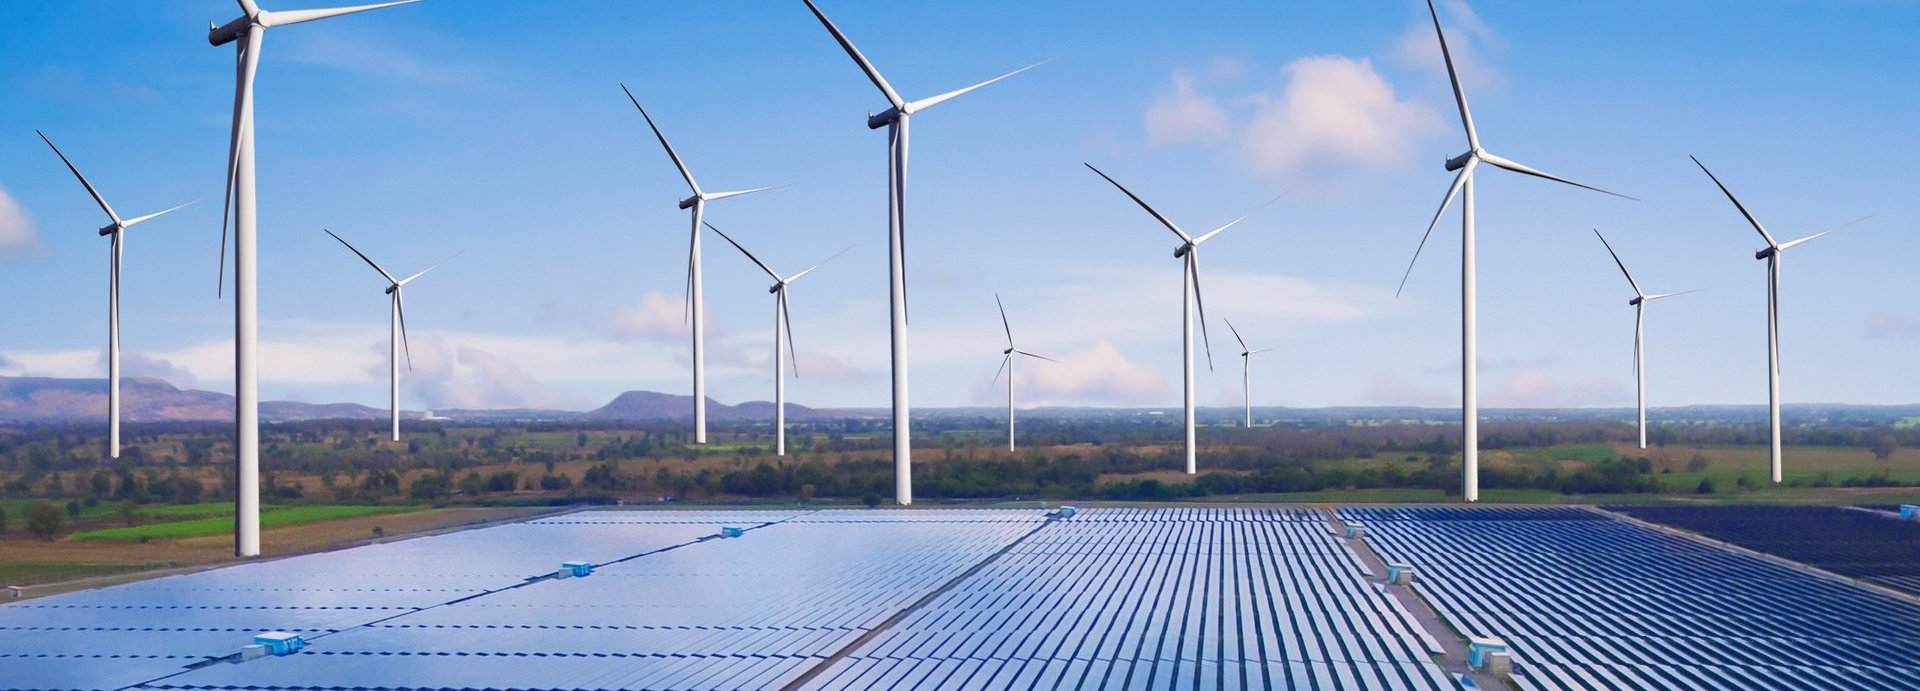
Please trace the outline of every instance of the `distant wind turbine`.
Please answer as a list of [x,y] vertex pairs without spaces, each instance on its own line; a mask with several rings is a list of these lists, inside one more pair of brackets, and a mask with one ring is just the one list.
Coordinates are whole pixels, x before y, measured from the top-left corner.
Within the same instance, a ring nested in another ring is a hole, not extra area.
[[1636,379],[1636,389],[1639,437],[1639,448],[1645,449],[1647,432],[1645,393],[1644,335],[1644,310],[1647,302],[1697,291],[1693,290],[1650,295],[1644,293],[1618,256],[1596,228],[1595,233],[1599,238],[1623,273],[1636,295],[1628,304],[1634,306],[1636,314],[1635,326],[1633,368]]
[[623,83],[622,88],[639,111],[689,186],[692,194],[678,202],[679,208],[690,210],[692,219],[687,270],[686,313],[691,322],[693,353],[695,443],[703,444],[707,442],[706,388],[704,360],[704,312],[701,248],[701,229],[706,202],[774,189],[781,186],[763,187],[736,191],[709,193],[704,192],[683,162],[645,110]]
[[[792,344],[792,334],[789,309],[788,288],[795,281],[847,252],[851,247],[847,248],[812,266],[791,276],[783,277],[729,236],[710,223],[705,226],[719,234],[762,270],[776,281],[767,291],[776,295],[775,362],[775,453],[780,456],[785,456],[785,419],[784,374],[787,350]],[[795,349],[794,375],[798,378],[797,359],[797,349]]]
[[869,114],[867,122],[870,129],[889,128],[889,239],[892,391],[896,501],[900,505],[911,504],[911,435],[908,390],[908,353],[905,263],[905,208],[910,116],[985,86],[1033,68],[1037,63],[974,85],[917,101],[905,101],[855,46],[810,0],[803,0],[811,11],[890,103],[890,108],[876,115]]
[[1089,164],[1084,165],[1120,190],[1183,241],[1173,253],[1174,258],[1183,259],[1183,292],[1182,303],[1185,451],[1185,470],[1187,474],[1196,474],[1195,390],[1194,361],[1192,343],[1194,310],[1198,310],[1210,371],[1212,362],[1198,272],[1197,248],[1203,243],[1245,219],[1279,198],[1271,200],[1219,227],[1196,237],[1188,234],[1136,195],[1103,172]]
[[1003,352],[1003,358],[1000,368],[996,371],[995,382],[999,377],[999,372],[1003,370],[1007,373],[1008,427],[1008,446],[1010,452],[1015,450],[1015,406],[1014,402],[1015,380],[1015,355],[1022,355],[1052,362],[1059,363],[1055,359],[1018,349],[1015,344],[1003,304],[996,292],[996,301],[1007,337],[1008,346]]
[[1235,327],[1231,324],[1230,320],[1224,320],[1242,348],[1243,368],[1243,383],[1245,406],[1245,426],[1251,429],[1251,400],[1250,367],[1251,355],[1272,351],[1277,348],[1269,348],[1257,350],[1250,349]]
[[402,290],[405,285],[437,268],[440,263],[403,279],[395,278],[366,255],[332,231],[323,229],[327,233],[358,256],[381,275],[389,283],[384,292],[390,296],[390,389],[391,439],[398,442],[400,438],[399,367],[403,344],[406,349],[406,359],[409,371],[411,371],[410,346],[407,336]]
[[1441,217],[1458,194],[1462,200],[1462,318],[1463,476],[1462,497],[1467,502],[1478,501],[1477,289],[1476,278],[1474,171],[1483,162],[1503,169],[1628,199],[1633,198],[1552,175],[1492,154],[1481,147],[1460,81],[1432,2],[1427,0],[1470,149],[1447,161],[1445,167],[1448,171],[1459,171],[1421,241],[1396,294],[1403,290],[1421,250]]
[[262,41],[267,29],[418,2],[412,0],[330,9],[271,12],[260,8],[254,0],[237,0],[243,15],[221,26],[210,26],[209,41],[215,47],[235,42],[237,50],[236,86],[222,227],[221,284],[224,280],[226,226],[229,219],[233,222],[236,278],[236,380],[235,384],[236,436],[235,555],[248,558],[259,555],[259,516],[258,401],[256,267],[256,208],[253,95]]
[[108,384],[109,451],[112,458],[120,458],[120,413],[121,403],[119,393],[120,366],[119,303],[120,279],[125,231],[135,225],[173,211],[192,203],[184,204],[155,213],[126,220],[121,219],[104,198],[64,154],[44,134],[35,131],[61,159],[109,218],[110,224],[99,229],[99,235],[110,237]]
[[1777,242],[1750,211],[1696,157],[1693,161],[1707,174],[1767,243],[1767,247],[1755,252],[1755,259],[1767,261],[1767,324],[1769,395],[1770,463],[1772,482],[1782,483],[1782,438],[1780,408],[1780,377],[1777,323],[1778,319],[1778,286],[1780,278],[1780,258],[1782,253],[1796,246],[1867,219],[1863,217],[1799,239],[1783,243]]

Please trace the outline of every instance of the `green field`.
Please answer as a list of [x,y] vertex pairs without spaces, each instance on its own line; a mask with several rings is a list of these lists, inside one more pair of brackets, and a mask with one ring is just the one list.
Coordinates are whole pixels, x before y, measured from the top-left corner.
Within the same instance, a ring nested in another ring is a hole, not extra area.
[[[71,537],[78,540],[127,541],[146,539],[174,539],[231,533],[235,527],[228,505],[226,515],[134,526],[87,531],[74,533]],[[261,515],[262,529],[372,515],[410,512],[420,510],[421,506],[382,506],[335,505],[274,508],[263,511]]]

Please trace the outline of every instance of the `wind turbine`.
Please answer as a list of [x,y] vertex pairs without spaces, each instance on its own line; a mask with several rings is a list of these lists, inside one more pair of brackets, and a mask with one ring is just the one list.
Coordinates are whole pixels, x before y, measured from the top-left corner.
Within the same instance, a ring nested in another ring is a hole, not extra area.
[[802,0],[889,102],[891,107],[877,115],[869,114],[867,121],[869,129],[888,128],[888,167],[891,353],[894,455],[896,474],[896,503],[903,505],[911,504],[911,439],[908,391],[908,353],[904,229],[910,116],[952,99],[1042,64],[1030,65],[975,85],[916,101],[905,101],[844,34],[809,0]]
[[244,14],[222,26],[210,26],[209,41],[214,47],[234,42],[237,50],[236,85],[222,232],[221,284],[224,280],[226,226],[229,219],[233,222],[236,278],[236,392],[236,440],[235,555],[243,558],[259,555],[259,498],[256,255],[256,192],[254,142],[254,85],[262,42],[267,29],[418,2],[409,0],[342,8],[272,12],[260,8],[254,0],[237,0]]
[[1639,448],[1646,449],[1646,431],[1647,427],[1645,398],[1644,331],[1644,310],[1647,303],[1654,300],[1695,292],[1694,290],[1650,295],[1643,293],[1621,259],[1596,228],[1595,233],[1599,238],[1623,273],[1637,296],[1627,302],[1634,307],[1636,312],[1634,346],[1633,368],[1636,378],[1636,386],[1639,441]]
[[1690,157],[1707,174],[1767,243],[1767,247],[1755,252],[1755,259],[1767,261],[1767,325],[1769,393],[1770,461],[1772,482],[1782,483],[1782,440],[1780,406],[1780,376],[1777,322],[1778,318],[1778,292],[1780,256],[1784,251],[1819,237],[1862,221],[1866,216],[1799,239],[1783,243],[1777,242],[1750,211],[1697,158]]
[[410,344],[407,339],[402,288],[407,284],[437,268],[438,264],[403,279],[397,279],[359,250],[332,231],[323,229],[328,234],[345,246],[380,274],[389,284],[384,291],[390,296],[391,307],[390,324],[390,389],[391,441],[400,441],[399,367],[402,347],[406,347],[406,359],[409,371],[411,371]]
[[1194,396],[1193,318],[1195,309],[1199,312],[1203,342],[1206,347],[1209,369],[1213,367],[1197,267],[1197,250],[1198,246],[1248,217],[1275,200],[1270,200],[1224,225],[1196,237],[1190,235],[1125,187],[1090,164],[1085,165],[1120,190],[1167,228],[1179,237],[1182,242],[1173,253],[1174,258],[1183,259],[1183,286],[1182,309],[1184,390],[1185,470],[1189,475],[1197,473],[1196,462],[1195,401]]
[[110,237],[108,380],[109,453],[112,458],[120,457],[120,408],[119,385],[120,341],[119,332],[119,300],[120,278],[125,231],[133,226],[186,206],[185,204],[144,216],[123,220],[66,156],[44,134],[35,131],[62,160],[109,218],[110,224],[99,229],[99,235]]
[[1015,355],[1023,355],[1051,362],[1059,363],[1058,360],[1019,349],[1015,345],[1003,304],[996,292],[996,303],[999,308],[1007,338],[1008,346],[1003,352],[1003,358],[1000,369],[996,370],[995,381],[998,381],[1000,370],[1006,371],[1008,380],[1007,390],[1008,410],[1008,445],[1010,453],[1015,450],[1015,438],[1014,375]]
[[1462,318],[1463,476],[1462,497],[1467,502],[1478,501],[1477,303],[1474,186],[1473,172],[1482,162],[1507,170],[1628,199],[1633,198],[1552,175],[1495,155],[1482,148],[1470,114],[1466,98],[1432,2],[1427,0],[1469,146],[1468,151],[1448,160],[1444,167],[1450,171],[1459,171],[1421,241],[1396,294],[1403,290],[1421,250],[1441,217],[1457,195],[1462,198]]
[[704,356],[704,311],[700,229],[703,222],[704,209],[707,202],[773,189],[780,186],[763,187],[737,191],[705,193],[651,118],[624,83],[622,88],[642,115],[691,189],[692,194],[678,202],[679,208],[691,210],[692,221],[689,250],[686,298],[687,314],[691,322],[693,351],[695,443],[703,444],[707,442],[707,427]]
[[[788,291],[790,284],[848,251],[849,247],[814,265],[789,277],[783,277],[719,229],[708,222],[705,226],[719,234],[762,270],[776,281],[767,291],[776,295],[775,362],[775,451],[778,456],[785,456],[785,427],[784,372],[787,350],[792,344]],[[794,375],[798,378],[797,361],[797,349],[795,349]]]
[[1231,324],[1230,320],[1224,320],[1244,351],[1240,355],[1243,359],[1243,385],[1245,400],[1245,427],[1251,428],[1251,404],[1250,363],[1251,355],[1272,351],[1278,348],[1269,348],[1257,350],[1250,349],[1235,327]]

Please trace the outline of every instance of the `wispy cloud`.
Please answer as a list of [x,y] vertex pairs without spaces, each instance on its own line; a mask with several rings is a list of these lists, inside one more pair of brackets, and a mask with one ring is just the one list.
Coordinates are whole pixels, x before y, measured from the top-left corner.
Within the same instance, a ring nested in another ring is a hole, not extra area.
[[1393,169],[1408,163],[1417,138],[1435,127],[1438,120],[1425,105],[1399,97],[1392,86],[1374,70],[1371,60],[1332,56],[1300,58],[1286,66],[1287,84],[1279,94],[1255,96],[1258,106],[1240,137],[1241,150],[1251,168],[1262,173],[1292,175],[1326,167],[1367,170]]
[[77,70],[54,65],[46,65],[38,72],[21,80],[28,88],[50,99],[66,102],[109,105],[133,103],[158,103],[165,99],[159,90],[147,86],[129,83],[113,77],[94,77]]
[[1059,355],[1057,363],[1024,359],[1020,363],[1020,376],[1016,382],[1017,397],[1022,397],[1021,405],[1097,404],[1102,405],[1147,405],[1164,403],[1170,389],[1160,371],[1153,366],[1130,359],[1112,342],[1101,340],[1087,347]]
[[291,41],[283,54],[275,57],[290,62],[347,71],[360,77],[392,83],[434,87],[466,92],[492,92],[502,88],[485,71],[470,63],[433,60],[396,47],[403,43],[390,36],[348,32],[317,32]]
[[1158,145],[1197,143],[1213,143],[1225,140],[1229,135],[1228,115],[1224,107],[1213,97],[1197,92],[1194,78],[1183,72],[1175,72],[1172,90],[1157,98],[1144,114],[1144,123],[1149,145]]
[[46,254],[47,248],[41,240],[36,226],[25,208],[20,205],[4,187],[0,187],[0,258],[38,257]]
[[1865,329],[1867,338],[1877,340],[1911,339],[1920,336],[1920,321],[1908,316],[1882,312],[1867,315]]

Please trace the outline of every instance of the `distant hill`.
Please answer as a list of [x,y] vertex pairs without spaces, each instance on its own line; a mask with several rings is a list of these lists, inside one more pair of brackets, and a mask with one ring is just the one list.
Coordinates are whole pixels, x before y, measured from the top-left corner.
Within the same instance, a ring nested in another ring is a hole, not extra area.
[[[648,391],[628,391],[618,396],[608,404],[583,415],[585,419],[611,421],[635,421],[691,419],[693,415],[693,397]],[[773,403],[765,401],[752,401],[730,406],[708,398],[708,417],[714,421],[759,420],[773,418]],[[790,420],[816,419],[822,416],[819,411],[802,405],[787,403],[787,415]]]
[[[55,423],[102,419],[106,416],[107,381],[103,379],[74,379],[35,377],[0,377],[0,423]],[[122,420],[128,422],[228,421],[233,419],[234,401],[232,395],[198,390],[183,390],[157,378],[132,377],[121,380]],[[285,401],[270,401],[261,403],[261,417],[269,422],[315,419],[376,419],[386,416],[386,411],[356,404],[314,404]]]

